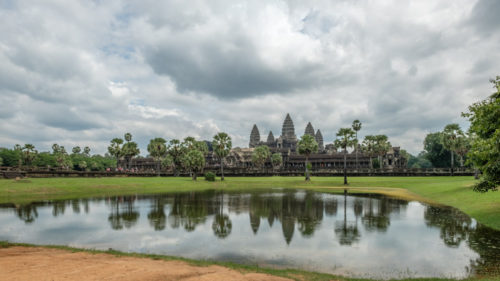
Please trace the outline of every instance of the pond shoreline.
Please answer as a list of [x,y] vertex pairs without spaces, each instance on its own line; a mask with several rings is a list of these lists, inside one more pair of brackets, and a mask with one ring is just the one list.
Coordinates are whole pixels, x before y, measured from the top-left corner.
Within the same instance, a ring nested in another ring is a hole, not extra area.
[[[275,269],[234,263],[187,259],[182,257],[121,252],[111,249],[107,251],[52,245],[39,245],[20,243],[11,243],[0,240],[0,267],[9,268],[8,272],[0,274],[6,280],[28,280],[34,277],[41,278],[45,276],[50,279],[78,277],[79,280],[100,280],[104,278],[108,280],[136,280],[134,273],[147,267],[148,275],[140,275],[140,280],[164,280],[274,280],[278,281],[293,280],[305,281],[310,280],[318,281],[335,280],[372,281],[378,279],[352,278],[322,273],[291,269]],[[462,280],[500,280],[500,277],[490,276],[486,277],[467,278]],[[430,280],[449,281],[457,279],[439,278],[419,278],[413,279],[409,278],[404,280]],[[87,275],[88,279],[82,279],[82,271],[87,269],[94,271],[93,275]],[[115,270],[121,270],[118,277]],[[72,267],[79,266],[79,270]],[[112,272],[107,271],[111,268]],[[71,272],[67,271],[72,268]]]

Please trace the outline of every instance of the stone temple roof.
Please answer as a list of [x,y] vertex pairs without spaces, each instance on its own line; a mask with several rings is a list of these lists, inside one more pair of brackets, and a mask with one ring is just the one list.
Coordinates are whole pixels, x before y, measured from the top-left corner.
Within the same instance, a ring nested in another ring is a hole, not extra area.
[[295,131],[293,122],[289,114],[287,112],[287,114],[282,127],[282,137],[285,139],[296,139]]
[[311,123],[312,122],[308,122],[308,123],[305,129],[305,134],[310,135],[314,137],[315,135],[314,129]]

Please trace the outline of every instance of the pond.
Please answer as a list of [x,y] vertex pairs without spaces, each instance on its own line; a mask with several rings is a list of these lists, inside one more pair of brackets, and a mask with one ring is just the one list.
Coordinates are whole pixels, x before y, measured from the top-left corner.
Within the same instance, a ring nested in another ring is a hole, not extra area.
[[276,189],[263,191],[228,192],[216,191],[174,193],[146,196],[122,196],[60,201],[38,202],[25,205],[0,204],[0,240],[40,244],[53,244],[106,250],[110,248],[127,252],[150,253],[220,261],[227,261],[278,268],[294,268],[357,277],[383,278],[428,277],[443,277],[462,278],[475,275],[500,274],[500,232],[484,226],[454,208],[434,206],[377,195],[340,195],[299,190]]

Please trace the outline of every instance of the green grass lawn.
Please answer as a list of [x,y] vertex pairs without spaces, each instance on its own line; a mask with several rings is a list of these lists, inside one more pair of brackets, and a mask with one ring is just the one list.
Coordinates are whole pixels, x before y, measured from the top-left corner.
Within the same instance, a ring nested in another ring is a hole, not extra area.
[[[193,181],[189,178],[155,177],[144,178],[140,177],[110,177],[108,178],[40,178],[26,179],[17,181],[4,179],[0,180],[0,203],[27,203],[32,201],[52,199],[69,199],[110,195],[142,194],[213,189],[236,190],[279,187],[284,188],[298,188],[311,189],[329,192],[344,192],[343,177],[313,177],[311,182],[306,182],[300,177],[226,177],[226,181],[207,182],[201,178],[197,181]],[[477,193],[472,191],[472,186],[475,182],[472,177],[350,177],[348,186],[349,192],[379,193],[411,200],[416,200],[453,206],[463,211],[480,222],[493,228],[500,229],[500,192]]]

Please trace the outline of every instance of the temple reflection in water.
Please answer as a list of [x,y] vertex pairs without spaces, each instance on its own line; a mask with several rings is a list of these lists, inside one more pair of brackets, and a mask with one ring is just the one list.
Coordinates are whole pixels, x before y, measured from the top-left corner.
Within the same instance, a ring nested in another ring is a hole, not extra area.
[[[326,194],[310,191],[276,190],[243,193],[216,191],[177,193],[151,196],[121,196],[104,198],[43,202],[21,205],[5,204],[0,206],[0,215],[5,212],[12,213],[27,225],[34,225],[40,216],[40,211],[44,210],[57,220],[68,212],[82,216],[91,216],[94,206],[99,206],[105,216],[98,215],[101,221],[107,221],[108,226],[112,231],[110,235],[145,225],[154,232],[183,231],[187,233],[195,233],[198,227],[208,230],[219,240],[229,239],[234,231],[233,227],[248,228],[248,232],[238,239],[249,239],[253,236],[266,235],[260,233],[276,229],[282,233],[282,242],[289,246],[299,234],[301,239],[314,240],[316,231],[325,227],[330,229],[330,239],[334,239],[339,247],[351,247],[363,242],[364,236],[383,235],[391,230],[391,220],[397,220],[408,215],[408,202],[383,196],[369,195],[347,196]],[[471,259],[467,271],[481,274],[491,272],[498,272],[500,252],[496,246],[500,245],[500,232],[477,224],[474,220],[456,209],[431,206],[425,206],[421,216],[426,228],[439,230],[439,239],[449,248],[457,248],[465,245],[479,254],[479,258]],[[241,225],[246,215],[247,226]]]

